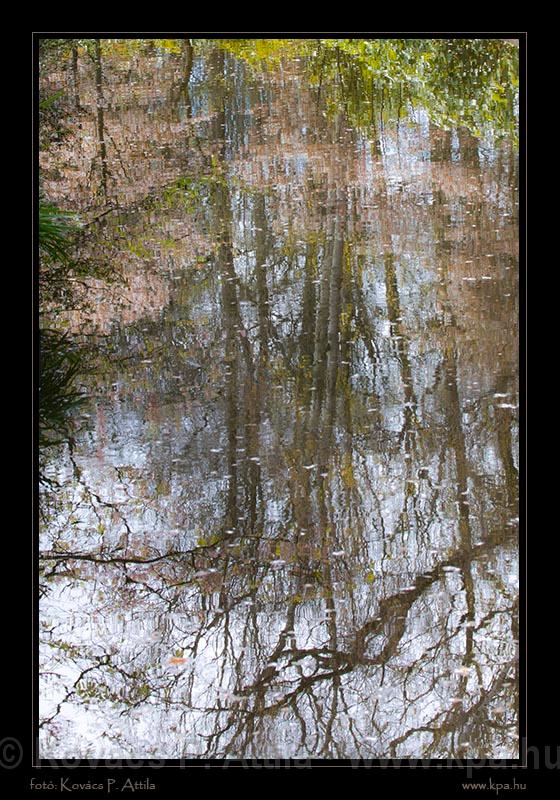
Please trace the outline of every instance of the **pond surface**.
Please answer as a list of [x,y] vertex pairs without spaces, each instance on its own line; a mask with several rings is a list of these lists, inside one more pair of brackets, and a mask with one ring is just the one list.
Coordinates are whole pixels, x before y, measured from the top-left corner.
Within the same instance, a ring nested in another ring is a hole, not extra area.
[[497,758],[518,756],[518,255],[516,115],[505,106],[492,131],[477,127],[489,79],[502,86],[500,59],[512,58],[513,45],[491,41],[490,78],[472,64],[488,65],[488,52],[455,46],[444,86],[393,80],[389,69],[365,81],[361,56],[333,42],[233,43],[170,40],[166,43],[115,40],[80,58],[74,76],[65,64],[41,79],[53,88],[70,84],[80,97],[67,136],[41,156],[42,179],[53,202],[80,213],[87,224],[86,248],[119,272],[115,283],[87,279],[88,309],[69,313],[62,323],[100,350],[97,372],[83,377],[91,398],[78,415],[75,440],[51,454],[46,474],[59,488],[45,494],[40,536],[41,757],[138,758]]

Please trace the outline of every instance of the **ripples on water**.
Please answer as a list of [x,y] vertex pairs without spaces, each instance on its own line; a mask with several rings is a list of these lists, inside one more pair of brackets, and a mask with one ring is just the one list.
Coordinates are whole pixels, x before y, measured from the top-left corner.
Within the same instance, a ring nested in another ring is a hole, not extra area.
[[[90,311],[70,313],[64,324],[98,342],[103,358],[74,444],[52,458],[47,474],[62,485],[54,498],[45,496],[41,533],[41,757],[198,758],[517,757],[518,542],[517,537],[517,159],[514,143],[465,127],[441,128],[434,110],[391,90],[388,79],[363,83],[347,53],[335,72],[329,48],[299,53],[293,41],[278,58],[212,42],[164,46],[105,42],[97,68],[84,58],[79,65],[80,112],[70,122],[70,135],[40,159],[49,198],[91,221],[88,247],[114,264],[127,284],[89,280]],[[53,86],[69,80],[63,71],[41,76]]]

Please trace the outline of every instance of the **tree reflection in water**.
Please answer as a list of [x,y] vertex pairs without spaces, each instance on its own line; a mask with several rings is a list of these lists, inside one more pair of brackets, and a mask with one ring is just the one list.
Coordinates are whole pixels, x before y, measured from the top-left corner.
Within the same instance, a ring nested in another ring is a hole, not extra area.
[[[171,44],[114,41],[97,44],[94,59],[79,64],[80,123],[68,141],[42,159],[43,177],[53,198],[65,197],[93,221],[89,248],[107,250],[127,276],[128,285],[86,281],[93,308],[68,315],[68,326],[101,338],[111,357],[102,364],[82,432],[47,467],[59,490],[43,497],[41,533],[41,757],[435,757],[516,757],[518,684],[517,457],[517,167],[514,138],[514,46],[496,41],[434,46],[418,86],[405,71],[428,47],[396,43],[389,52],[354,52],[350,43],[304,41],[270,44],[184,41]],[[41,78],[54,84],[77,80],[75,61]]]

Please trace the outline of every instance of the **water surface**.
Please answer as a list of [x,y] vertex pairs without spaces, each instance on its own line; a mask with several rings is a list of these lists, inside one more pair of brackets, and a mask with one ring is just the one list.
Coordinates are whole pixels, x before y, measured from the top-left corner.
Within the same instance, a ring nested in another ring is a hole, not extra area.
[[[170,42],[102,42],[96,59],[79,60],[79,106],[68,138],[42,157],[42,177],[53,201],[79,212],[88,224],[88,248],[120,273],[118,282],[88,281],[89,311],[70,313],[63,323],[99,346],[100,362],[96,376],[83,376],[91,396],[74,441],[51,458],[47,473],[60,487],[45,497],[41,536],[41,757],[194,758],[518,757],[517,327],[518,267],[516,122],[509,105],[484,123],[487,81],[509,92],[501,67],[514,46],[488,41],[486,53],[451,43],[441,86],[395,80],[390,67],[366,81],[360,55],[331,43]],[[55,87],[68,80],[64,65],[43,79]]]

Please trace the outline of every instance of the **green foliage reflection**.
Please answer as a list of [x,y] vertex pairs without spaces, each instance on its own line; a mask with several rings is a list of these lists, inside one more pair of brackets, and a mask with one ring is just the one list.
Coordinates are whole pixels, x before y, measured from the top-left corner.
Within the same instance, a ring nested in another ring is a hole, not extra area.
[[518,52],[517,46],[499,39],[390,39],[382,40],[360,39],[322,39],[318,40],[228,40],[221,43],[223,47],[255,68],[271,67],[285,56],[302,58],[311,85],[323,92],[332,111],[344,107],[350,123],[362,128],[395,116],[407,116],[411,109],[421,107],[426,110],[432,123],[443,128],[463,126],[476,136],[491,134],[497,138],[506,137],[517,138]]

